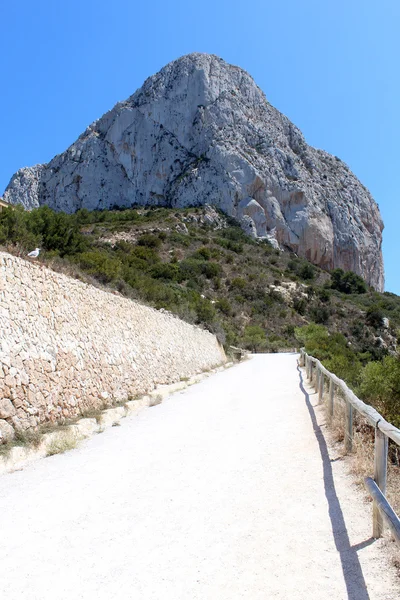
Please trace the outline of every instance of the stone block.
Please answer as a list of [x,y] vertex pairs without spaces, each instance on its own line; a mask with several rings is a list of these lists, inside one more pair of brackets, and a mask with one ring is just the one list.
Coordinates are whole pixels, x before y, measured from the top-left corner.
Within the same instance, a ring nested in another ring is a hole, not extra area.
[[13,427],[6,421],[2,419],[0,419],[0,444],[3,444],[13,440],[15,436],[15,432]]
[[6,398],[2,398],[4,399],[0,399],[0,419],[6,419],[12,417],[16,414],[16,410],[13,404],[10,399]]
[[126,416],[125,407],[117,407],[109,409],[103,411],[99,419],[100,430],[102,430],[115,424],[120,422],[120,420]]

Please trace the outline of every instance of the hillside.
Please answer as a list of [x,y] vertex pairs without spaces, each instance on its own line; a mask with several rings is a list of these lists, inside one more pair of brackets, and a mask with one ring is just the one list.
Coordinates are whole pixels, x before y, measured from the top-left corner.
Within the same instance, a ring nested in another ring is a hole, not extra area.
[[190,322],[202,324],[216,334],[225,346],[237,345],[256,350],[274,350],[298,345],[294,329],[312,322],[324,325],[332,332],[341,332],[357,352],[366,353],[365,358],[378,358],[394,350],[400,325],[400,297],[387,293],[383,294],[369,290],[361,278],[353,274],[342,275],[340,271],[329,272],[322,270],[291,252],[276,250],[267,240],[255,240],[245,234],[236,221],[208,206],[176,210],[163,208],[89,212],[82,210],[73,215],[55,213],[46,207],[27,212],[20,208],[0,213],[0,242],[13,252],[25,253],[37,245],[43,247],[39,259],[53,267],[113,288],[122,294],[170,311]]
[[56,210],[72,213],[81,208],[92,210],[138,206],[180,208],[210,204],[237,219],[243,229],[254,238],[267,238],[277,247],[289,249],[324,269],[342,268],[359,274],[378,291],[384,290],[384,275],[381,248],[383,223],[376,203],[366,188],[340,159],[307,144],[301,131],[271,104],[247,72],[213,55],[195,53],[177,59],[146,80],[141,88],[89,126],[69,148],[46,164],[22,168],[12,177],[3,197],[7,202],[31,208],[46,205]]

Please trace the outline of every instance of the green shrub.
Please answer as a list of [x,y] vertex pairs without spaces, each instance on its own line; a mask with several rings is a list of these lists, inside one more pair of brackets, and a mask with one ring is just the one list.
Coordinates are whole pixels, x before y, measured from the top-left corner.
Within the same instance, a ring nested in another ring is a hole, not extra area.
[[315,275],[316,269],[309,263],[303,261],[303,260],[296,258],[298,259],[292,259],[288,262],[287,266],[288,270],[292,272],[302,279],[307,281],[315,279]]
[[211,249],[206,247],[203,247],[198,250],[192,255],[192,258],[199,260],[205,260],[207,261],[211,259],[212,254]]
[[300,267],[297,273],[300,278],[304,280],[311,280],[315,278],[315,269],[311,264],[307,263]]
[[306,326],[295,328],[295,335],[301,345],[305,347],[307,353],[317,358],[323,363],[326,368],[339,377],[346,381],[348,385],[354,388],[358,386],[362,365],[360,359],[356,352],[350,347],[344,335],[338,333],[330,334],[323,325],[312,323]]
[[21,205],[14,208],[6,208],[0,214],[0,243],[6,243],[17,244],[28,250],[38,246],[61,256],[77,254],[86,250],[88,246],[87,241],[79,230],[79,224],[76,216],[63,213],[57,213],[45,205],[29,212],[24,210]]
[[320,289],[316,289],[315,293],[318,298],[321,302],[327,303],[330,302],[331,298],[331,294],[330,290],[323,288],[318,288]]
[[112,258],[105,253],[100,251],[89,251],[78,255],[76,260],[81,268],[89,274],[94,276],[104,283],[107,283],[120,278],[122,271],[122,262],[116,258]]
[[214,320],[216,315],[216,312],[214,307],[209,300],[205,299],[200,299],[196,306],[197,318],[199,322],[207,324],[211,324]]
[[247,284],[246,280],[240,277],[235,277],[230,283],[230,287],[232,290],[236,290],[240,291],[245,289],[246,288],[248,284]]
[[150,273],[153,278],[158,279],[162,279],[176,281],[180,278],[180,272],[178,264],[174,263],[173,264],[169,263],[161,263],[156,265],[151,269]]
[[381,362],[371,362],[366,365],[362,371],[359,392],[362,399],[375,407],[384,417],[396,427],[400,428],[400,362],[399,357],[389,356],[385,356]]
[[349,271],[345,272],[339,268],[331,271],[331,287],[343,293],[348,294],[361,294],[367,292],[367,287],[365,281],[358,275],[353,272]]
[[330,314],[329,310],[324,306],[312,306],[309,311],[310,318],[316,323],[321,324],[325,324],[329,321]]
[[169,237],[169,241],[173,244],[179,245],[181,246],[188,247],[191,245],[191,241],[189,236],[184,234],[181,234],[177,232],[172,232]]
[[229,302],[226,298],[222,298],[215,303],[215,307],[227,316],[230,316],[232,312],[232,308],[230,303]]
[[380,307],[374,304],[367,309],[366,318],[366,323],[371,326],[375,328],[380,328],[383,323],[384,314]]
[[213,262],[207,262],[202,264],[201,269],[202,274],[203,274],[209,279],[220,277],[222,273],[222,268],[220,264]]
[[250,349],[253,353],[258,352],[266,348],[266,334],[265,330],[261,327],[257,325],[249,325],[245,327],[243,336],[242,341],[244,347]]
[[297,296],[293,298],[293,306],[296,311],[301,315],[304,315],[306,311],[307,307],[307,302],[305,298],[300,296]]
[[140,246],[145,246],[151,248],[158,248],[161,246],[162,242],[160,238],[154,235],[145,233],[138,239],[137,244]]
[[226,249],[236,253],[239,254],[243,253],[243,244],[238,242],[233,241],[229,239],[221,238],[216,238],[215,241],[217,244]]

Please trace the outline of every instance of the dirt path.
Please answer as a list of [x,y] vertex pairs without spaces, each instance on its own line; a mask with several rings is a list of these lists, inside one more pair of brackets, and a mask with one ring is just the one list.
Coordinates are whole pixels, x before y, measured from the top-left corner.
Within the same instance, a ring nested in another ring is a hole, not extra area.
[[304,394],[294,355],[259,355],[247,362],[218,374],[103,433],[69,453],[44,459],[20,472],[0,476],[0,597],[9,600],[123,600],[273,600],[394,600],[400,597],[400,586],[379,541],[371,541],[371,504],[365,504],[339,460],[331,462],[326,444],[315,421],[313,407],[317,396]]

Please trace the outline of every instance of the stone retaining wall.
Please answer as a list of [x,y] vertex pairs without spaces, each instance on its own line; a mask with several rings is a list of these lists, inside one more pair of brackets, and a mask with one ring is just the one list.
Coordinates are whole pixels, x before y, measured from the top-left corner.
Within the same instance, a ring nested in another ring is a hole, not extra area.
[[15,429],[30,429],[42,424],[75,417],[88,409],[104,407],[150,391],[158,384],[168,384],[216,366],[226,361],[225,353],[213,335],[197,327],[190,325],[167,313],[160,312],[114,294],[96,288],[22,259],[0,252],[0,436],[4,440],[13,434]]

